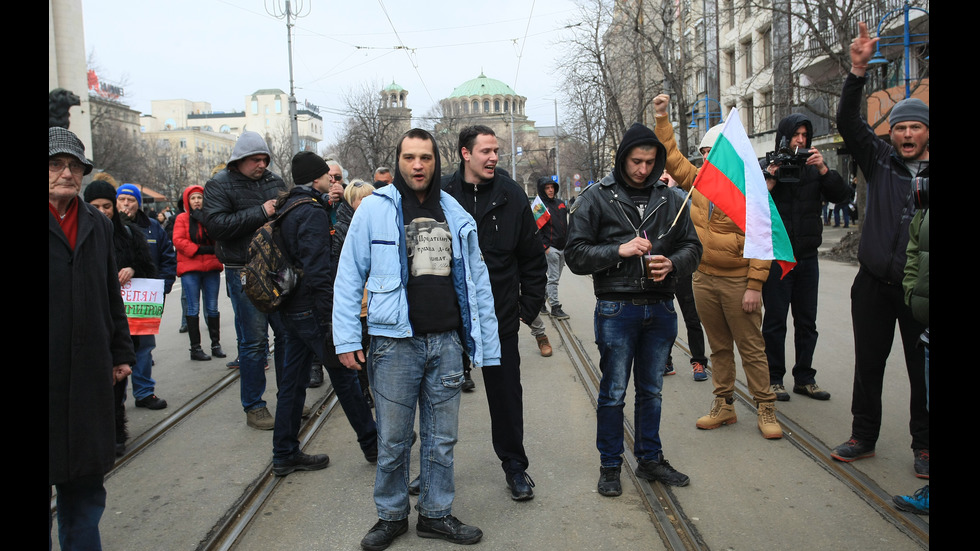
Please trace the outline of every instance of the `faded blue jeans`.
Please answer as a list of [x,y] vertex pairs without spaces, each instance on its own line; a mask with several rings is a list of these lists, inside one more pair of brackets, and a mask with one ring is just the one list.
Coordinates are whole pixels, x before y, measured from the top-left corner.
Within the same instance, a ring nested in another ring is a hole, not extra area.
[[410,512],[409,483],[411,444],[416,407],[418,403],[420,435],[420,492],[416,508],[422,516],[439,519],[451,513],[454,499],[454,447],[457,441],[460,389],[463,379],[462,348],[456,330],[406,338],[372,337],[370,349],[369,384],[374,394],[378,434],[378,458],[374,496],[379,518],[390,521],[406,519]]
[[596,440],[602,467],[621,466],[624,449],[624,416],[625,396],[632,369],[635,389],[634,420],[635,441],[633,453],[638,460],[662,460],[662,447],[659,432],[661,416],[661,395],[664,367],[669,352],[677,333],[677,318],[672,298],[662,302],[640,305],[627,301],[597,301],[594,318],[596,341],[599,351],[601,376],[597,408],[597,435]]
[[278,314],[265,314],[256,309],[244,292],[241,279],[243,270],[238,268],[226,268],[226,289],[233,308],[238,339],[238,350],[241,391],[241,403],[245,412],[266,406],[266,402],[262,397],[266,388],[265,367],[268,363],[268,329],[271,324],[274,334],[274,357],[275,365],[283,365],[286,346],[283,328]]

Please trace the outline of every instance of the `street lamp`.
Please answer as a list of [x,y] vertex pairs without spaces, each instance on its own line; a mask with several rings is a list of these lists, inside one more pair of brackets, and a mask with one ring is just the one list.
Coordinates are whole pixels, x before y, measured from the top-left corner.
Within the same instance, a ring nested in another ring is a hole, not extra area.
[[[909,17],[910,10],[918,10],[928,15],[928,11],[922,8],[910,6],[908,0],[906,0],[902,8],[889,11],[880,20],[877,27],[877,35],[880,39],[876,44],[876,50],[869,64],[888,64],[888,59],[879,52],[884,39],[881,35],[881,29],[886,20],[901,11],[904,16],[903,33],[901,43],[896,40],[884,43],[884,46],[893,46],[901,44],[904,46],[905,99],[910,97],[910,50],[912,45],[927,44],[928,40],[920,40],[914,41],[910,39],[928,36],[928,33],[910,34]],[[897,35],[886,38],[897,39]]]
[[[691,120],[689,128],[698,128],[697,119],[706,119],[706,130],[712,126],[712,118],[716,115],[720,123],[723,115],[722,110],[721,112],[722,107],[719,101],[713,98],[705,97],[698,100],[692,105]],[[695,110],[697,106],[700,102],[705,102],[705,107],[706,111],[702,113]],[[710,111],[709,101],[715,102],[718,106],[719,111],[716,112]]]

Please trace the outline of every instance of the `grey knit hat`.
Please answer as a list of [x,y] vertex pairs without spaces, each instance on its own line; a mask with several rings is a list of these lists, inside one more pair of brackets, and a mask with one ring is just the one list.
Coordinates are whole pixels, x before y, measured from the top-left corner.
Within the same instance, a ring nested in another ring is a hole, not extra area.
[[257,154],[265,154],[271,158],[271,154],[267,144],[259,133],[252,131],[245,131],[239,137],[233,149],[232,155],[227,164],[231,164],[246,157]]
[[908,98],[899,102],[893,107],[889,117],[889,125],[894,125],[901,122],[912,121],[917,121],[929,126],[929,106],[919,99],[915,98]]
[[84,150],[84,145],[76,135],[67,129],[59,127],[49,127],[49,157],[59,154],[68,154],[73,156],[85,165],[84,175],[90,174],[94,167],[93,163],[85,157]]

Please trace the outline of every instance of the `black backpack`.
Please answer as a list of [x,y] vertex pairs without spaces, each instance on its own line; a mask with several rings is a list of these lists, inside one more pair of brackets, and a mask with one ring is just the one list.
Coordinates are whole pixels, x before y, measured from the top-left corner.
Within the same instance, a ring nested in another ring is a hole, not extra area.
[[297,206],[310,203],[322,206],[316,198],[303,198],[293,203],[273,217],[256,231],[250,242],[244,272],[243,290],[254,306],[263,313],[272,313],[278,310],[290,293],[296,289],[302,276],[302,271],[291,264],[284,251],[279,224],[288,212]]

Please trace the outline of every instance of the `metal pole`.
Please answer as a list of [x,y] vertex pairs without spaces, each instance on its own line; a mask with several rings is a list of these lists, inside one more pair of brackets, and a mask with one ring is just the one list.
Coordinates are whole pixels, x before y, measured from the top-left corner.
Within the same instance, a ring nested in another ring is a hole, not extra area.
[[291,19],[292,15],[290,7],[290,0],[285,0],[285,11],[287,31],[288,54],[289,60],[289,76],[290,94],[288,99],[289,103],[289,108],[291,139],[292,154],[294,155],[300,151],[296,99],[294,92],[294,86],[292,56],[291,35]]
[[562,186],[561,183],[560,173],[559,152],[558,120],[557,99],[554,99],[555,105],[555,157],[556,161],[555,166],[556,175],[558,178],[558,189],[565,189],[566,195],[566,199],[568,193],[567,186]]
[[514,132],[514,123],[513,110],[513,104],[510,111],[511,125],[510,123],[511,145],[511,156],[512,160],[511,167],[511,176],[516,182],[518,178],[516,171],[516,152]]

